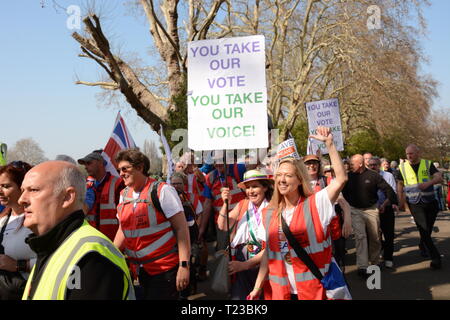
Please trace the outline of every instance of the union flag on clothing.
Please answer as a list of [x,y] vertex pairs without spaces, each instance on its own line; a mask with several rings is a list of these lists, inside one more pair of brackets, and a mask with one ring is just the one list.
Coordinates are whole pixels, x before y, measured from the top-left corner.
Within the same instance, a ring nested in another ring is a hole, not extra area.
[[136,145],[129,131],[128,130],[124,120],[119,112],[118,112],[113,129],[111,136],[108,141],[102,153],[103,158],[107,161],[106,170],[112,174],[118,177],[117,166],[114,160],[115,155],[121,150],[131,148],[135,148]]

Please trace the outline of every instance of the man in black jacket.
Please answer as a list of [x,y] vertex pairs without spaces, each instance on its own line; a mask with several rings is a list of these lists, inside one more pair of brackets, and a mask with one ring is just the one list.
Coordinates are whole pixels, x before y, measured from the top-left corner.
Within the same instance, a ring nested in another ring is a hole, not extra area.
[[[37,254],[37,261],[28,281],[24,299],[64,299],[69,300],[116,299],[133,298],[134,293],[128,269],[122,255],[109,239],[89,225],[84,219],[83,207],[86,188],[84,178],[80,171],[72,164],[60,161],[48,161],[36,166],[28,172],[22,184],[23,192],[18,202],[25,208],[25,215],[24,226],[32,230],[33,234],[25,240]],[[69,267],[74,271],[74,277],[64,280]],[[61,261],[60,257],[68,257],[65,261]]]
[[[369,262],[373,265],[378,265],[381,248],[380,226],[379,211],[385,211],[383,206],[397,204],[397,198],[394,191],[379,174],[372,170],[366,168],[364,164],[364,159],[362,155],[358,154],[351,157],[351,171],[348,175],[348,181],[343,190],[344,198],[348,201],[351,206],[352,212],[352,226],[355,234],[356,250],[358,273],[361,277],[367,277],[367,269]],[[378,198],[377,194],[377,190],[381,190],[389,201],[383,203],[380,208],[376,207]]]

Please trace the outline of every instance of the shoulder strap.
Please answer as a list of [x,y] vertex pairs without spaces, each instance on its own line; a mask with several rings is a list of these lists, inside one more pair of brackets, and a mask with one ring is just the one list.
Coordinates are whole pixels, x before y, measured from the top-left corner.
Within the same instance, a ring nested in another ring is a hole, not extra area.
[[309,269],[314,275],[317,279],[322,280],[323,276],[319,269],[311,258],[308,254],[300,245],[292,234],[285,220],[281,214],[282,229],[289,243],[296,253],[297,255]]
[[244,199],[244,200],[237,204],[241,206],[239,208],[239,212],[238,216],[237,221],[239,221],[247,211],[248,209],[249,201],[248,199]]
[[151,192],[151,198],[152,202],[155,207],[159,212],[163,213],[163,212],[159,199],[158,195],[158,191],[159,187],[162,182],[158,181],[156,181],[152,183],[150,194]]
[[425,160],[425,164],[428,175],[430,174],[430,172],[431,162],[429,160]]
[[9,209],[9,213],[7,215],[6,220],[0,232],[0,254],[4,254],[4,246],[2,244],[4,236],[4,233],[10,219],[12,213],[12,209]]

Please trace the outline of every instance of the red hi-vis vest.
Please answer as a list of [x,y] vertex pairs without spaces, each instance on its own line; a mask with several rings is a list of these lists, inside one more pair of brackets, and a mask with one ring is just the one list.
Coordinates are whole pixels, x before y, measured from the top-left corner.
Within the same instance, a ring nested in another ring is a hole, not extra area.
[[[151,199],[151,192],[156,180],[149,178],[141,192],[138,199],[132,199],[132,188],[125,188],[122,192],[123,202],[119,203],[118,208],[119,221],[125,238],[124,244],[125,248],[124,252],[131,263],[142,266],[148,274],[153,275],[159,274],[167,271],[179,264],[179,259],[176,239],[170,223],[163,213],[156,209]],[[165,183],[160,183],[157,192],[159,199],[161,190]]]
[[198,182],[196,177],[195,174],[190,174],[188,175],[187,176],[188,180],[188,184],[185,184],[185,193],[190,194],[196,194],[203,205],[205,198],[202,194],[205,187],[200,183]]
[[213,196],[212,205],[214,209],[215,215],[215,221],[217,224],[218,215],[224,203],[221,197],[221,187],[227,187],[230,189],[230,193],[232,197],[229,206],[228,211],[232,210],[240,201],[246,198],[245,194],[238,186],[239,181],[240,183],[239,173],[237,164],[234,164],[233,169],[234,177],[227,174],[226,177],[226,181],[221,182],[218,171],[217,169],[209,173],[206,177],[206,183],[210,190]]
[[[305,200],[303,199],[296,208],[291,222],[289,228],[296,239],[309,255],[323,274],[325,275],[328,271],[332,256],[331,238],[328,231],[325,235],[322,227],[315,202],[315,194]],[[269,280],[270,290],[264,290],[266,300],[290,300],[291,294],[287,271],[285,265],[285,255],[281,254],[280,246],[279,231],[281,227],[281,220],[276,210],[270,209],[264,209],[264,219],[267,232],[266,248],[268,257]],[[298,298],[300,300],[326,300],[326,291],[321,283],[301,260],[297,256],[293,248],[288,244],[289,249],[290,259],[286,257],[286,261],[290,261],[293,265]]]
[[107,236],[113,242],[119,226],[119,224],[116,215],[116,192],[121,189],[122,179],[117,177],[113,176],[108,172],[100,185],[96,188],[91,186],[93,182],[88,180],[88,187],[92,187],[95,192],[95,202],[91,210],[89,210],[85,218],[89,223],[92,226]]
[[[340,218],[338,215],[334,216],[330,222],[330,226],[329,224],[332,240],[337,240],[341,238],[342,236],[342,227],[340,222]],[[314,187],[314,193],[316,193],[323,189],[328,185],[329,185],[331,181],[331,177],[320,176],[316,183]]]

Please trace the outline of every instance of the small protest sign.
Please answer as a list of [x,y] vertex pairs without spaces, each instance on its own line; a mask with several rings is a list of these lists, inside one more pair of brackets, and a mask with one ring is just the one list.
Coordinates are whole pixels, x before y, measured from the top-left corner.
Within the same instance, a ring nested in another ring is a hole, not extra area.
[[298,160],[301,159],[297,151],[296,145],[294,139],[292,138],[287,140],[286,140],[281,143],[280,144],[277,149],[276,158],[275,156],[276,160],[280,160],[285,158],[290,157],[294,158]]
[[[334,142],[338,151],[343,151],[344,149],[342,134],[342,129],[340,115],[339,102],[337,98],[324,100],[306,103],[306,108],[308,119],[309,135],[314,135],[318,126],[325,126],[331,128]],[[317,150],[320,148],[322,154],[328,154],[328,150],[326,148],[324,143],[317,141],[313,139],[308,140],[307,154],[316,154]]]

